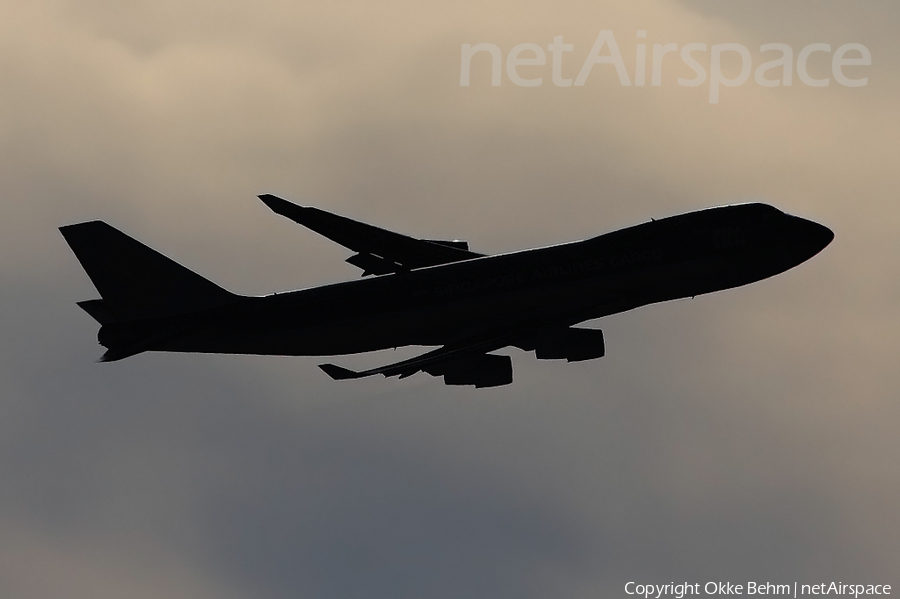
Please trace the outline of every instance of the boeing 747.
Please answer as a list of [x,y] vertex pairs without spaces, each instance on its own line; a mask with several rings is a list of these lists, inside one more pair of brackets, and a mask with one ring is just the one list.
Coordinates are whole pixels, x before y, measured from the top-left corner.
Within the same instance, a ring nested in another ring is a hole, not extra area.
[[315,231],[354,252],[347,262],[362,269],[362,279],[255,298],[231,293],[99,220],[66,226],[60,230],[101,296],[78,304],[100,324],[99,343],[107,349],[100,361],[115,361],[147,351],[306,356],[336,356],[412,345],[437,347],[418,356],[381,367],[356,372],[327,362],[319,367],[334,379],[350,379],[376,375],[407,377],[421,371],[444,379],[445,384],[490,387],[512,383],[512,358],[493,353],[507,346],[535,352],[536,358],[576,361],[600,358],[606,353],[602,330],[576,327],[580,323],[655,303],[742,286],[781,273],[811,258],[831,242],[834,234],[828,228],[761,203],[722,206],[656,220],[585,240],[547,247],[489,256],[471,251],[466,242],[417,239],[269,195],[259,197],[273,211]]

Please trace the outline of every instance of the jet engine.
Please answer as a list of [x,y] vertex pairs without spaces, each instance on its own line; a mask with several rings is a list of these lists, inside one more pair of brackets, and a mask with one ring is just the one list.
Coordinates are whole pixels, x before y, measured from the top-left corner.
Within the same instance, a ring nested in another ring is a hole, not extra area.
[[519,343],[514,343],[515,346],[527,351],[535,351],[536,359],[565,359],[569,362],[599,358],[605,355],[605,344],[602,330],[577,328],[570,327],[562,329],[553,329],[541,332]]
[[500,386],[510,384],[513,379],[512,364],[510,356],[488,354],[471,354],[457,357],[428,366],[424,368],[427,373],[436,376],[443,376],[446,385],[473,385],[477,388]]

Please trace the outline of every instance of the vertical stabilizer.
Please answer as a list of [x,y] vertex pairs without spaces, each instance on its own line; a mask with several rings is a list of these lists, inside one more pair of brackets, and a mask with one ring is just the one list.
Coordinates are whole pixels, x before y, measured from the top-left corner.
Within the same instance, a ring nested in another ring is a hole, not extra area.
[[92,221],[59,228],[61,232],[103,299],[102,304],[90,304],[82,307],[102,323],[111,319],[119,322],[189,313],[234,302],[241,297],[233,294],[101,221]]

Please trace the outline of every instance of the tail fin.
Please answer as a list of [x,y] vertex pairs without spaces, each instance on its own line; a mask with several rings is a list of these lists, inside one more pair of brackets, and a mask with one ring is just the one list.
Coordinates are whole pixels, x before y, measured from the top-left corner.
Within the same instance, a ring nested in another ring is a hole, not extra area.
[[233,302],[241,297],[231,293],[101,221],[92,221],[59,228],[61,232],[103,299],[79,304],[99,321],[124,321],[188,313]]

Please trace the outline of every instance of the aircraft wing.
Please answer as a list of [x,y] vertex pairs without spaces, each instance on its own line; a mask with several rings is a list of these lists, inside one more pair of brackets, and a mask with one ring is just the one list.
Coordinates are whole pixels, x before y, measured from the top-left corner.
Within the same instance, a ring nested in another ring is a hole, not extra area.
[[512,362],[509,356],[494,355],[486,352],[508,345],[507,341],[494,340],[464,346],[445,346],[418,356],[392,364],[363,371],[354,371],[332,364],[322,364],[318,366],[334,380],[341,380],[359,378],[380,374],[386,377],[399,375],[401,379],[422,371],[434,376],[443,376],[447,385],[473,385],[478,388],[505,385],[512,382]]
[[586,329],[556,324],[529,331],[520,329],[457,345],[447,345],[418,356],[392,364],[363,371],[354,371],[332,364],[319,365],[332,379],[341,380],[359,378],[380,374],[386,377],[397,376],[404,378],[423,371],[433,376],[443,376],[447,385],[473,385],[478,388],[505,385],[512,382],[512,364],[509,356],[488,353],[503,347],[512,346],[529,351],[534,351],[537,359],[565,359],[570,362],[599,358],[605,354],[605,344],[602,331],[598,329]]
[[468,250],[468,244],[463,241],[443,241],[418,239],[386,230],[311,207],[301,206],[270,194],[263,194],[258,197],[273,211],[302,225],[357,253],[349,258],[347,262],[363,269],[363,276],[372,274],[377,275],[400,272],[412,269],[461,261],[484,256]]

